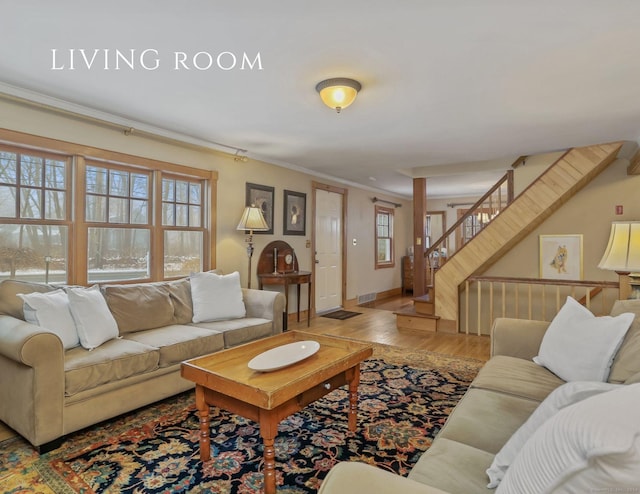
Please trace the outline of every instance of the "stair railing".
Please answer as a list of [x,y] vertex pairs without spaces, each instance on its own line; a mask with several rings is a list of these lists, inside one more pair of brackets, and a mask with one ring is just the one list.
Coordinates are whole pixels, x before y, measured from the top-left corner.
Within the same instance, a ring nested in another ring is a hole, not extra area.
[[507,317],[521,319],[551,321],[565,302],[569,295],[598,315],[607,315],[619,294],[619,283],[607,281],[564,280],[550,279],[479,276],[471,276],[465,282],[460,298],[460,329],[464,328],[466,334],[473,332],[480,335],[489,333],[495,317]]
[[424,254],[427,268],[427,286],[433,285],[435,271],[461,246],[455,245],[455,240],[452,241],[450,237],[456,233],[457,229],[471,221],[474,226],[473,231],[474,236],[487,226],[501,211],[512,202],[514,197],[513,176],[513,170],[510,169],[479,199],[471,206],[469,210],[456,221],[444,234],[427,248]]

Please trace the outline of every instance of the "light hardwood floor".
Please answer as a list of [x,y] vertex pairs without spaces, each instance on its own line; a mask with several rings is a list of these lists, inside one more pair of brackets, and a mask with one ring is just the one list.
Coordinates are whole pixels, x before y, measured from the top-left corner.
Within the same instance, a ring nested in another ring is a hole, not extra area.
[[[433,333],[402,330],[397,329],[394,311],[411,304],[411,297],[395,297],[352,308],[351,310],[362,314],[343,321],[322,317],[313,317],[309,329],[305,319],[300,322],[289,323],[288,330],[296,329],[313,333],[332,335],[420,350],[425,350],[450,355],[485,360],[489,359],[489,351],[490,341],[488,336],[457,334]],[[0,421],[0,442],[16,434]]]
[[412,304],[412,297],[394,297],[349,309],[362,314],[343,321],[322,317],[316,317],[311,320],[311,326],[307,328],[306,319],[297,322],[289,323],[288,329],[295,329],[315,333],[340,336],[367,341],[421,350],[426,350],[444,354],[485,360],[489,359],[490,340],[488,336],[438,333],[404,330],[398,330],[394,311]]

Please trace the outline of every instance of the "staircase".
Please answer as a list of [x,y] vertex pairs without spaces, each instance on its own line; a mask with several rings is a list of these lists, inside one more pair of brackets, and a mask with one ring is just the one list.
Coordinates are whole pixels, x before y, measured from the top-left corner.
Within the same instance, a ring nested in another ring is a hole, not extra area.
[[615,160],[623,143],[617,142],[606,144],[570,149],[553,164],[547,170],[495,217],[474,237],[452,255],[435,273],[433,286],[425,296],[414,299],[414,307],[409,310],[397,312],[397,328],[431,331],[458,332],[459,288],[468,277],[483,272],[539,225]]

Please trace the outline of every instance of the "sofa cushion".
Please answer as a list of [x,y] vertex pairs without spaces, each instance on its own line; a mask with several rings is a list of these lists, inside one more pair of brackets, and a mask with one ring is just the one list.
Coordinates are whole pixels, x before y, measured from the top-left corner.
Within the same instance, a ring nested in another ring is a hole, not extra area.
[[486,488],[486,476],[485,471],[493,459],[493,455],[489,453],[462,443],[439,437],[432,445],[420,458],[414,466],[408,476],[412,480],[438,488],[450,493],[474,494],[479,493],[485,494],[495,492]]
[[159,350],[150,346],[138,342],[122,339],[114,339],[107,342],[91,351],[81,347],[76,347],[65,352],[65,396],[71,396],[81,391],[134,375],[152,371],[158,368],[159,358]]
[[540,403],[538,401],[493,391],[481,389],[470,388],[451,413],[442,429],[438,434],[438,439],[442,437],[468,445],[495,455],[514,433],[529,417]]
[[242,318],[246,316],[246,312],[240,282],[239,274],[237,271],[228,275],[220,275],[209,272],[194,273],[190,278],[193,312],[193,323]]
[[185,360],[215,352],[224,348],[224,336],[219,332],[193,326],[181,325],[172,325],[128,334],[124,338],[154,347],[159,348],[159,367],[166,367]]
[[53,291],[57,288],[43,284],[11,280],[3,280],[0,284],[0,314],[4,314],[12,316],[19,319],[25,320],[23,309],[23,300],[17,296],[18,293],[27,294],[35,292],[44,293]]
[[566,303],[554,318],[543,337],[538,356],[534,357],[534,362],[549,369],[565,381],[607,381],[613,360],[634,318],[634,313],[625,313],[615,317],[608,316],[596,317],[585,307],[571,297],[567,297]]
[[173,324],[187,324],[191,322],[193,317],[192,301],[191,288],[189,278],[185,278],[166,283],[169,290],[169,294],[173,305],[174,315]]
[[80,287],[68,288],[67,291],[69,302],[69,308],[74,321],[81,345],[90,350],[99,346],[105,342],[118,337],[119,334],[117,324],[107,305],[107,304],[98,286],[97,285],[87,289]]
[[624,313],[631,313],[635,314],[635,318],[620,347],[614,359],[608,381],[614,383],[624,383],[632,376],[640,372],[640,300],[617,300],[614,304],[610,316],[617,316]]
[[273,335],[273,322],[269,320],[260,318],[245,318],[223,321],[192,323],[191,325],[219,332],[224,335],[224,340],[225,348],[229,348],[251,341]]
[[638,489],[640,457],[640,423],[637,412],[640,407],[640,384],[620,386],[616,389],[597,395],[565,408],[543,424],[524,446],[506,473],[496,492],[509,494],[555,492],[632,492]]
[[484,365],[472,383],[470,387],[493,390],[538,401],[543,401],[551,391],[565,382],[547,370],[530,361],[508,356],[495,356]]
[[116,320],[120,334],[161,327],[174,323],[174,308],[171,300],[169,287],[164,283],[144,283],[132,285],[107,285],[102,287],[102,291],[111,312]]
[[515,432],[503,446],[496,456],[487,472],[489,479],[488,488],[496,488],[503,478],[507,470],[528,439],[534,434],[541,425],[556,414],[559,410],[595,395],[615,389],[619,385],[594,381],[573,381],[556,388],[536,409],[523,425]]
[[25,320],[32,324],[49,329],[57,335],[61,340],[65,349],[70,349],[80,344],[76,327],[69,308],[69,303],[68,296],[65,291],[61,289],[45,293],[35,292],[28,294],[17,294],[24,302],[24,312]]

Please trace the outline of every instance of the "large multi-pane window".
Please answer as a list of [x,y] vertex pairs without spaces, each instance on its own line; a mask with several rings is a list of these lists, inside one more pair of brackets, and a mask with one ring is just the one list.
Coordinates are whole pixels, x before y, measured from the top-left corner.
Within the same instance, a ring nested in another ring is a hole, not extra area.
[[68,204],[69,190],[69,171],[70,161],[67,157],[25,150],[16,150],[9,148],[0,148],[0,278],[17,278],[43,282],[67,282],[68,242],[70,215]]
[[393,219],[394,213],[393,209],[377,206],[375,208],[376,227],[375,244],[375,268],[394,267],[393,239]]
[[128,169],[120,167],[115,168],[88,163],[85,172],[86,207],[85,216],[88,227],[88,245],[87,254],[89,282],[141,279],[150,278],[151,223],[149,214],[151,173]]
[[204,227],[203,206],[204,184],[201,180],[196,181],[165,175],[162,180],[162,224],[164,232],[164,277],[184,276],[202,270]]
[[[28,136],[29,149],[0,143],[0,280],[8,278],[36,281],[82,284],[100,282],[159,279],[183,276],[210,267],[212,234],[207,229],[210,204],[209,179],[215,186],[215,173],[97,149],[92,157],[83,154],[93,148],[60,142]],[[48,151],[33,150],[35,141]]]

